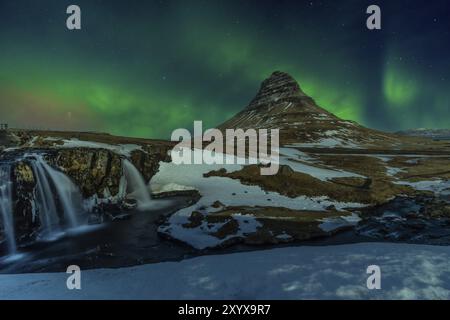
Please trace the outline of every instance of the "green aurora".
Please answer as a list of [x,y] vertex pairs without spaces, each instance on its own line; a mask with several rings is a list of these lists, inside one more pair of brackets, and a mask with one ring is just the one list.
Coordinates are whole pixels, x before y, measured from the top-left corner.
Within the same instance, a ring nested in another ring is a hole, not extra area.
[[[273,2],[203,1],[111,1],[108,5],[101,1],[77,1],[82,9],[82,31],[69,31],[65,27],[67,1],[1,1],[0,12],[0,118],[15,127],[67,130],[93,130],[128,136],[160,138],[168,138],[175,128],[192,126],[193,120],[203,120],[207,128],[219,124],[243,108],[257,91],[261,81],[276,70],[286,71],[295,77],[304,91],[316,100],[319,105],[343,118],[357,121],[370,127],[392,130],[420,127],[444,128],[450,125],[449,46],[437,45],[450,36],[436,23],[436,29],[425,28],[421,34],[414,33],[415,40],[401,36],[408,28],[402,24],[408,15],[390,19],[389,13],[397,13],[398,8],[389,4],[383,30],[373,33],[365,29],[364,2],[346,1],[344,5],[326,1],[290,2]],[[432,54],[426,51],[435,49],[441,50]]]

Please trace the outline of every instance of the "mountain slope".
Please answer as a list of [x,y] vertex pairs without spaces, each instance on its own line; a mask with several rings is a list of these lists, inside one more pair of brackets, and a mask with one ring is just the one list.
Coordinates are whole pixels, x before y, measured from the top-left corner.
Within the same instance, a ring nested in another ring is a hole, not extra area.
[[400,144],[402,137],[366,128],[353,121],[347,121],[339,118],[317,105],[314,100],[303,92],[297,82],[287,73],[276,71],[270,77],[263,81],[260,89],[256,96],[245,109],[221,125],[218,129],[238,128],[247,129],[251,128],[258,129],[280,129],[281,144],[299,143],[308,146],[331,147],[360,148],[394,146]]

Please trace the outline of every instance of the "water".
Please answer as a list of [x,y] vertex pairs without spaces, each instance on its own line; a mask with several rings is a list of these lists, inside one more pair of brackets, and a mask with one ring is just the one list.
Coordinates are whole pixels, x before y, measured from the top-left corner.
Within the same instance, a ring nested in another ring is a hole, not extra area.
[[160,217],[169,215],[173,212],[189,206],[192,198],[186,197],[176,197],[170,200],[164,199],[153,200],[157,209],[152,209],[151,214],[147,211],[131,211],[132,218],[119,221],[107,221],[101,224],[93,225],[85,225],[78,228],[67,230],[64,235],[51,241],[38,241],[21,248],[21,256],[0,258],[0,274],[9,273],[52,272],[65,272],[68,265],[79,265],[82,270],[94,268],[114,268],[166,261],[178,261],[195,252],[195,250],[187,246],[166,240],[159,236],[157,232]]
[[448,203],[442,203],[440,199],[429,196],[422,196],[413,198],[403,197],[398,197],[382,205],[370,209],[369,213],[359,224],[355,230],[358,235],[364,236],[379,241],[407,242],[434,245],[450,245],[450,217],[446,216],[435,217],[429,214],[438,208],[446,206]]
[[125,158],[122,162],[125,176],[127,183],[129,195],[137,201],[139,211],[140,210],[146,210],[152,208],[152,200],[150,196],[150,192],[149,188],[146,184],[144,179],[142,175],[130,161]]
[[[42,154],[34,153],[25,155],[21,160],[26,161],[32,169],[36,184],[34,195],[34,213],[39,220],[40,224],[39,234],[36,240],[41,243],[57,241],[67,236],[71,236],[85,226],[82,218],[84,213],[83,206],[83,198],[77,187],[68,176],[49,165],[45,160]],[[11,177],[13,165],[0,165],[0,209],[9,256],[20,257],[16,244],[16,235],[14,231],[12,197],[13,184]],[[121,187],[123,193],[136,200],[140,211],[151,209],[157,210],[155,203],[150,196],[150,191],[141,174],[129,160],[123,159],[123,175]],[[21,251],[25,250],[23,246]]]
[[12,189],[11,172],[11,168],[8,164],[0,167],[0,208],[4,231],[6,238],[8,249],[8,254],[13,255],[16,253],[17,249],[15,237],[14,223],[12,205]]
[[40,220],[44,230],[49,234],[53,233],[59,229],[59,220],[55,203],[49,182],[47,178],[46,171],[41,163],[33,162],[32,166],[36,179],[39,183],[38,182],[36,187],[37,197],[37,206],[39,213]]
[[[82,197],[78,189],[75,185],[67,176],[48,165],[40,154],[28,154],[22,159],[27,159],[33,171],[36,184],[34,204],[35,212],[40,220],[41,225],[39,233],[38,239],[42,240],[55,239],[63,235],[68,231],[81,225],[80,218]],[[8,257],[13,257],[18,260],[21,256],[17,251],[16,234],[14,228],[14,220],[12,200],[13,183],[11,179],[12,165],[3,163],[0,167],[0,205],[1,219],[6,240]]]
[[37,183],[37,205],[40,210],[39,214],[44,231],[49,234],[59,230],[60,224],[56,200],[53,192],[55,192],[60,205],[63,210],[63,214],[68,227],[73,228],[80,226],[79,215],[81,211],[82,197],[76,185],[64,174],[56,170],[46,163],[42,156],[37,155],[35,161],[31,161]]

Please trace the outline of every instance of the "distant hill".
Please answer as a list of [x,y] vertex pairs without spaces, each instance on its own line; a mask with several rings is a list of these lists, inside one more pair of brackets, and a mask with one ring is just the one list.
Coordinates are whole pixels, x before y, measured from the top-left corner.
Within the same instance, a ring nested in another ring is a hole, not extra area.
[[427,138],[429,138],[435,140],[450,140],[450,129],[431,129],[422,128],[418,129],[413,129],[402,131],[397,132],[397,134],[408,136]]

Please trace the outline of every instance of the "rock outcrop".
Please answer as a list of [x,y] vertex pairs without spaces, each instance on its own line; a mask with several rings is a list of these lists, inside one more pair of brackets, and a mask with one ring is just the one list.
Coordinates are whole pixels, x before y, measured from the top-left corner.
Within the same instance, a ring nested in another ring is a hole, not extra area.
[[259,91],[255,97],[250,103],[247,108],[249,110],[258,108],[260,106],[271,104],[275,102],[279,102],[284,99],[307,97],[304,93],[300,88],[299,84],[295,80],[295,79],[288,74],[280,71],[276,71],[268,78],[262,82],[261,87]]
[[48,161],[70,177],[80,189],[85,198],[91,197],[95,195],[102,197],[105,193],[115,196],[118,194],[120,181],[122,174],[122,168],[120,156],[108,150],[100,149],[75,148],[73,149],[61,149],[57,151],[52,155],[47,157]]
[[144,146],[142,150],[136,150],[131,153],[131,161],[136,168],[140,171],[144,178],[146,182],[149,182],[152,177],[158,172],[160,162],[170,162],[170,151],[171,147],[164,145],[162,146]]
[[36,213],[34,205],[36,181],[32,168],[26,161],[19,161],[14,167],[12,178],[13,185],[15,186],[14,190],[13,199],[14,221],[16,233],[16,237],[19,241],[27,241],[32,239],[35,237],[40,225],[38,217],[36,217]]

